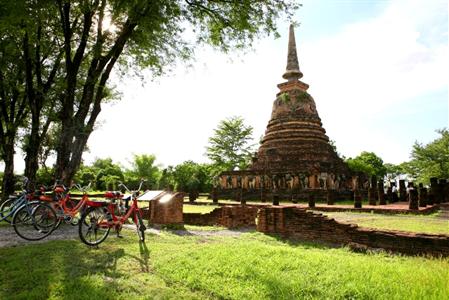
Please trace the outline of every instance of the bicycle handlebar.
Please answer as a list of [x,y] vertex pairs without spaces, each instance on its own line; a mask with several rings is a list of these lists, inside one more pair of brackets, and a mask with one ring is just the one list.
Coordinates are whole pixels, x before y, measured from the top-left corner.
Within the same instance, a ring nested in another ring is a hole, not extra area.
[[72,186],[76,188],[78,190],[84,193],[86,193],[90,188],[92,182],[91,183],[90,181],[88,185],[83,187],[79,184],[73,184]]
[[120,187],[120,186],[125,188],[129,193],[136,193],[140,191],[142,187],[143,183],[144,182],[147,180],[141,179],[139,186],[137,190],[132,191],[123,183],[121,182],[120,181],[118,186]]

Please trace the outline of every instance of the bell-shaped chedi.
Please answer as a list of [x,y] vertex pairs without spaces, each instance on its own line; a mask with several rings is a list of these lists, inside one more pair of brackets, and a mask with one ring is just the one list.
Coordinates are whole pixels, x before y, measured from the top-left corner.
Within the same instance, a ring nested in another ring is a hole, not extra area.
[[339,158],[326,135],[316,108],[315,101],[307,91],[309,85],[299,80],[303,75],[299,67],[293,26],[290,27],[286,73],[282,77],[288,81],[277,85],[280,90],[274,102],[271,117],[257,154],[254,159],[251,169],[260,173],[300,173],[309,175],[323,173],[345,175],[349,173],[347,165]]

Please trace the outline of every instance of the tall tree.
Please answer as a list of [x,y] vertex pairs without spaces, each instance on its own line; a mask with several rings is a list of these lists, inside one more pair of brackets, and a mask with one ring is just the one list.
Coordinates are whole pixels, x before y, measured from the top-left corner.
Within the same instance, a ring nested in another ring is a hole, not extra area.
[[[200,192],[205,192],[209,190],[211,185],[209,171],[209,166],[204,164],[199,164],[192,161],[185,161],[174,168],[173,174],[175,185],[176,190],[196,194],[196,195]],[[196,199],[196,196],[193,197]]]
[[144,188],[154,189],[158,187],[159,180],[161,176],[160,166],[155,163],[156,159],[155,155],[149,154],[139,154],[141,155],[134,154],[132,164],[131,169],[126,172],[127,177],[127,181],[132,181],[136,186],[141,179],[145,179],[145,184]]
[[174,170],[173,166],[167,166],[169,167],[163,169],[161,172],[161,176],[159,182],[159,189],[170,190],[174,190],[174,188],[176,184],[174,177]]
[[209,146],[206,147],[206,154],[219,171],[232,170],[237,167],[241,169],[245,169],[249,165],[254,147],[251,143],[253,130],[252,126],[245,125],[242,117],[231,117],[219,122],[218,127],[214,131],[213,136],[209,138]]
[[371,176],[375,175],[379,177],[382,177],[386,175],[387,170],[383,163],[382,159],[373,152],[362,151],[361,154],[354,158],[350,158],[346,160],[346,162],[351,170],[357,172],[361,172]]
[[119,64],[125,70],[130,67],[150,68],[155,76],[161,74],[165,67],[178,59],[187,59],[192,57],[194,49],[198,43],[206,43],[224,51],[251,46],[252,41],[260,35],[274,33],[276,22],[282,12],[291,15],[298,6],[294,0],[279,1],[275,0],[245,0],[213,1],[193,0],[153,1],[85,0],[27,1],[23,0],[17,5],[25,9],[17,14],[27,17],[37,4],[48,15],[42,14],[40,19],[31,18],[29,22],[25,22],[21,28],[29,37],[34,36],[39,37],[36,45],[49,44],[54,41],[61,46],[50,53],[52,60],[48,60],[46,65],[50,71],[59,69],[59,54],[62,49],[61,65],[63,70],[60,75],[62,90],[56,92],[57,105],[59,109],[58,118],[61,123],[61,130],[57,149],[56,176],[68,182],[74,175],[81,162],[82,154],[100,111],[102,102],[109,94],[107,86],[112,70]]
[[[4,32],[0,37],[0,154],[5,166],[2,183],[2,198],[5,199],[14,192],[14,166],[15,142],[16,144],[19,129],[23,124],[28,114],[25,79],[25,68],[23,60],[15,60],[20,53],[20,41],[13,35],[8,32]],[[0,9],[0,17],[3,13]]]
[[425,145],[415,141],[411,154],[411,160],[401,165],[404,169],[404,173],[408,173],[414,177],[419,181],[425,183],[429,183],[431,177],[445,178],[449,178],[449,130],[445,128],[436,131],[441,135],[437,139]]
[[112,159],[110,158],[101,159],[97,158],[92,165],[92,169],[95,170],[95,185],[97,190],[116,189],[119,182],[124,180],[124,176],[121,167],[117,164],[113,163]]
[[[52,19],[56,11],[49,6],[49,1],[3,1],[0,5],[0,32],[2,48],[9,52],[9,56],[3,57],[5,65],[9,64],[19,71],[16,80],[21,82],[23,87],[18,89],[26,100],[26,109],[30,112],[30,116],[27,120],[23,149],[26,154],[25,161],[25,175],[33,182],[38,168],[38,154],[40,150],[42,140],[52,121],[51,115],[56,101],[57,90],[54,86],[56,78],[60,77],[61,70],[60,65],[61,57],[60,43],[57,38],[49,38],[49,33],[56,27]],[[12,84],[8,77],[0,79],[3,85]]]

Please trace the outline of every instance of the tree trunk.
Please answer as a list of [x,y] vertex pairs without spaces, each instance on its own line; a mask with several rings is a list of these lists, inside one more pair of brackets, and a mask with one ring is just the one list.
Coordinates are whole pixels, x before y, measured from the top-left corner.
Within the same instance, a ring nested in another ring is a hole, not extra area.
[[14,193],[14,186],[15,182],[14,177],[14,139],[9,139],[7,143],[2,146],[4,151],[3,155],[5,165],[2,186],[2,200],[7,200],[8,196]]
[[35,116],[33,113],[32,120],[31,132],[30,134],[28,143],[26,147],[25,170],[24,174],[29,180],[32,185],[35,185],[36,175],[38,168],[38,156],[41,144],[41,141],[39,133],[39,116]]
[[67,166],[65,170],[65,177],[63,177],[63,180],[65,184],[69,184],[75,175],[82,161],[82,155],[87,143],[89,137],[92,131],[87,132],[89,133],[84,133],[77,136],[73,145],[71,153],[71,159]]
[[73,137],[73,132],[71,119],[71,115],[70,118],[61,119],[61,133],[57,148],[57,156],[55,170],[55,178],[58,180],[65,180],[66,176],[66,170],[70,161]]

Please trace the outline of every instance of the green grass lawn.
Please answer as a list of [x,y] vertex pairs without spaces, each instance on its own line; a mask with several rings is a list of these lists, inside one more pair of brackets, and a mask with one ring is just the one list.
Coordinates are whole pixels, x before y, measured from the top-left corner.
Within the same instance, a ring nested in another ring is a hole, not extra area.
[[395,256],[383,254],[355,254],[346,249],[333,249],[306,243],[291,243],[258,233],[246,233],[236,237],[178,236],[166,231],[159,235],[149,235],[145,244],[139,244],[135,232],[125,231],[122,239],[111,237],[97,249],[88,248],[77,240],[59,241],[9,248],[0,248],[0,299],[224,299],[449,299],[449,259]]
[[218,205],[194,205],[184,204],[183,207],[183,212],[186,213],[201,213],[203,214],[208,213],[219,207]]
[[338,221],[349,223],[357,224],[362,227],[365,227],[381,229],[398,230],[422,233],[439,234],[444,234],[449,235],[449,220],[445,219],[439,217],[439,212],[431,215],[404,215],[400,214],[392,215],[378,214],[349,212],[318,212],[333,218]]

